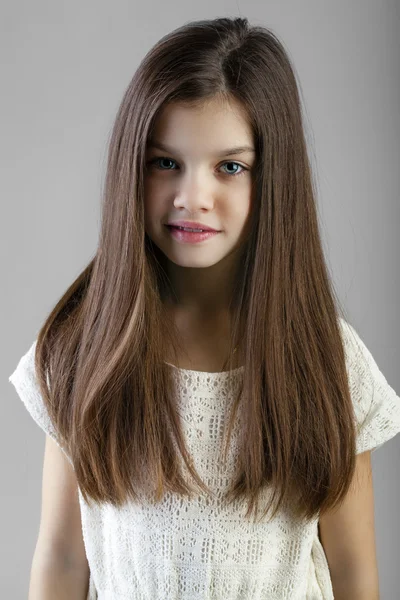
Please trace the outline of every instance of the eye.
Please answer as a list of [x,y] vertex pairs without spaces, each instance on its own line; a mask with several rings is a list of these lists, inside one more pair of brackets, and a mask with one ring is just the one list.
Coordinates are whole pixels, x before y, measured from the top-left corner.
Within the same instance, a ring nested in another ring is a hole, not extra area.
[[236,162],[232,161],[228,161],[224,163],[220,166],[231,165],[235,165],[241,169],[240,171],[236,171],[236,172],[232,174],[230,173],[226,173],[229,175],[238,176],[244,174],[244,173],[249,170],[245,167]]
[[[241,169],[233,173],[224,173],[231,177],[239,176],[245,173],[249,169],[238,163],[233,161],[226,161],[220,166],[231,165],[235,165]],[[158,157],[151,160],[146,164],[151,165],[159,165],[160,161],[164,161],[171,162],[176,164],[174,160],[167,157]],[[158,166],[157,168],[162,171],[171,170],[176,170],[169,168],[165,168]]]

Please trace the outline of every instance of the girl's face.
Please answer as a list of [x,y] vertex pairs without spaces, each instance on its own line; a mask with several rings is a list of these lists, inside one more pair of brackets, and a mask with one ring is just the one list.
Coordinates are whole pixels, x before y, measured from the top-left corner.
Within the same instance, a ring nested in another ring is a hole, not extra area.
[[[252,168],[256,158],[252,132],[241,105],[234,101],[229,105],[214,101],[205,104],[200,108],[192,108],[176,103],[165,106],[155,125],[151,140],[148,141],[146,154],[145,193],[145,232],[171,262],[182,267],[208,267],[214,265],[238,249],[247,238],[246,227],[251,208],[253,175]],[[200,242],[184,242],[174,237],[166,223],[179,220],[196,221],[220,232]],[[231,148],[249,146],[245,151],[228,152]]]

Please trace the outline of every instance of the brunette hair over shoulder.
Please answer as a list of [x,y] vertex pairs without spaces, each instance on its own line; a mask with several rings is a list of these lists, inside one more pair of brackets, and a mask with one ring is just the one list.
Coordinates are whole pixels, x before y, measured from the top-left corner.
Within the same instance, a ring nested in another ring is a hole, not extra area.
[[[248,500],[247,517],[258,512],[259,492],[268,485],[274,490],[271,503],[263,511],[264,517],[276,499],[273,517],[283,503],[289,502],[298,518],[311,519],[342,502],[355,472],[356,432],[340,325],[342,310],[326,267],[319,231],[314,185],[306,144],[299,90],[288,53],[271,29],[249,25],[247,18],[218,18],[187,23],[162,38],[144,57],[124,94],[111,135],[103,197],[99,242],[96,254],[51,311],[38,335],[34,362],[44,402],[73,463],[79,487],[86,502],[107,502],[119,507],[128,501],[140,501],[140,491],[150,486],[158,503],[166,491],[191,496],[198,491],[210,492],[193,467],[184,440],[176,405],[171,370],[164,361],[167,345],[175,352],[180,342],[176,331],[163,313],[163,300],[170,289],[162,263],[161,251],[151,243],[144,226],[144,182],[146,144],[159,111],[169,102],[181,102],[193,107],[215,99],[240,101],[253,128],[257,154],[254,179],[255,199],[250,234],[245,247],[232,303],[233,331],[228,364],[232,370],[234,341],[239,341],[244,369],[225,440],[225,456],[239,404],[243,403],[243,423],[237,471],[225,501]],[[182,458],[197,488],[186,481],[178,458]]]

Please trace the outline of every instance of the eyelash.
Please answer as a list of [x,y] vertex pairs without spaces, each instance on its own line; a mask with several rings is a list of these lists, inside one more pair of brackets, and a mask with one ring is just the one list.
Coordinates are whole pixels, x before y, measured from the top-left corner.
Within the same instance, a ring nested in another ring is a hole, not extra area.
[[[230,173],[226,173],[224,174],[231,178],[235,177],[238,177],[244,174],[245,174],[245,172],[249,170],[249,169],[240,164],[234,161],[225,161],[221,166],[225,165],[230,163],[238,165],[242,170],[239,172],[231,174]],[[157,157],[149,161],[148,162],[149,165],[152,165],[159,161],[164,160],[168,160],[174,163],[176,163],[177,162],[168,157],[164,156],[160,157]],[[167,171],[174,170],[176,169],[161,169],[163,168],[159,169],[162,171]]]

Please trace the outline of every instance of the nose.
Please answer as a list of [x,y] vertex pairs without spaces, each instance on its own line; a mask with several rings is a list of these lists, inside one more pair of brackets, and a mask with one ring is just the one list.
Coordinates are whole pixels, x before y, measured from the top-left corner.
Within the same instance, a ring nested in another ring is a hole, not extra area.
[[209,211],[214,205],[213,193],[210,185],[199,176],[187,176],[181,178],[181,181],[178,185],[178,187],[174,201],[174,206],[177,208],[185,208],[190,213],[196,214],[195,213],[204,209]]

